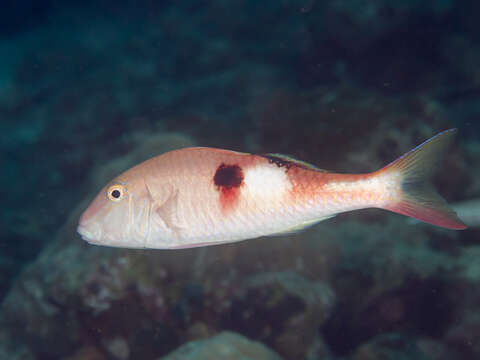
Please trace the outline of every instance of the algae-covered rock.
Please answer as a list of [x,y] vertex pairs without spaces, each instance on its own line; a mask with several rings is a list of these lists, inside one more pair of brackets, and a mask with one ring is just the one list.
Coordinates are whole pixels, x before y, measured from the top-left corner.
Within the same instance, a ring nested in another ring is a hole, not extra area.
[[270,345],[287,358],[304,358],[318,337],[318,330],[329,316],[335,302],[335,296],[331,288],[324,283],[311,281],[293,272],[279,272],[275,273],[261,273],[250,277],[231,299],[232,303],[231,310],[222,315],[224,327],[233,329]]
[[455,305],[453,310],[453,314],[455,321],[445,334],[444,339],[446,343],[472,358],[480,358],[480,316],[478,311],[478,307],[480,302],[480,266],[478,261],[480,254],[480,246],[476,245],[472,245],[461,250],[458,256],[457,268],[451,288]]
[[[88,347],[81,348],[76,351],[72,354],[64,358],[61,359],[63,360],[107,360],[107,358],[104,353],[97,348],[92,346],[86,346]],[[118,359],[114,357],[113,357],[116,360]]]
[[349,359],[354,360],[382,360],[386,359],[405,360],[429,360],[433,359],[438,360],[445,360],[458,358],[456,353],[451,351],[441,344],[431,340],[423,339],[417,340],[411,337],[397,334],[387,334],[376,337],[371,341],[359,347]]
[[236,360],[281,360],[281,357],[273,351],[261,343],[252,341],[245,337],[232,332],[223,332],[209,339],[193,341],[183,345],[173,352],[166,356],[158,360],[209,360],[213,359]]

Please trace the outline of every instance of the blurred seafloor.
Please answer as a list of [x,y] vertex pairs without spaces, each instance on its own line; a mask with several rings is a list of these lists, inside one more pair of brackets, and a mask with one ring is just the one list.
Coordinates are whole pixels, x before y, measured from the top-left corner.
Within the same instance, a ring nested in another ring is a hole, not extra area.
[[257,1],[111,1],[62,2],[8,1],[0,14],[0,145],[2,215],[0,219],[0,358],[29,360],[224,359],[365,360],[396,359],[480,359],[480,233],[478,229],[478,202],[468,208],[473,227],[461,233],[409,222],[406,218],[374,209],[341,215],[297,235],[253,240],[241,243],[179,251],[137,251],[96,247],[84,244],[74,230],[79,215],[95,192],[114,175],[142,160],[168,150],[194,144],[254,152],[282,152],[339,172],[373,171],[442,129],[459,127],[459,136],[433,181],[450,202],[480,198],[480,86],[480,3],[475,1],[285,0]]

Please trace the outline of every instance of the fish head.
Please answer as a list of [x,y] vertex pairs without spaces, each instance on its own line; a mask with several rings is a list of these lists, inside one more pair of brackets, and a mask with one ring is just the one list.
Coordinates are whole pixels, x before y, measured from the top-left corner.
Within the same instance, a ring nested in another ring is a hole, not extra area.
[[145,183],[140,176],[132,176],[128,172],[113,180],[101,190],[80,217],[77,231],[82,237],[86,241],[92,244],[118,247],[143,248],[149,233],[150,225],[150,212],[152,205]]

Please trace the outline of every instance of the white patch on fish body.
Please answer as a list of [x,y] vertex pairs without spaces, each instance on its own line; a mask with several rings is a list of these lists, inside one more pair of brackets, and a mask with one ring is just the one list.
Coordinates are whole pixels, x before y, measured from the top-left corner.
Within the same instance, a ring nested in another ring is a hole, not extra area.
[[246,169],[244,175],[244,184],[250,196],[257,197],[266,200],[266,201],[279,199],[283,198],[283,195],[291,189],[292,185],[284,168],[279,168],[278,166],[271,164],[262,164],[251,168]]

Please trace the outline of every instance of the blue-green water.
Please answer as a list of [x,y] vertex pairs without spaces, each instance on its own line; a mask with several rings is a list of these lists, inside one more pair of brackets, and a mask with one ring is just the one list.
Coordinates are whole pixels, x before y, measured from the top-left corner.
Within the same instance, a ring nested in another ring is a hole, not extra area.
[[[436,133],[455,126],[459,129],[456,142],[443,159],[433,180],[440,193],[451,203],[480,198],[480,124],[479,119],[480,5],[473,1],[343,1],[339,0],[261,1],[99,1],[79,2],[7,2],[0,13],[0,147],[2,215],[0,219],[0,359],[292,359],[296,360],[435,359],[480,359],[480,272],[477,265],[480,249],[478,223],[472,222],[468,230],[456,232],[408,221],[405,217],[378,210],[365,210],[339,216],[300,233],[207,248],[171,251],[100,248],[84,243],[75,231],[79,216],[93,196],[110,178],[140,161],[174,148],[196,145],[259,153],[285,153],[327,169],[345,173],[374,171]],[[470,210],[473,215],[480,213],[478,206]]]

